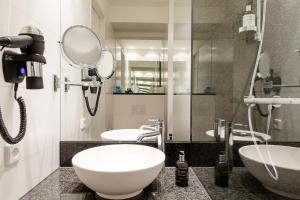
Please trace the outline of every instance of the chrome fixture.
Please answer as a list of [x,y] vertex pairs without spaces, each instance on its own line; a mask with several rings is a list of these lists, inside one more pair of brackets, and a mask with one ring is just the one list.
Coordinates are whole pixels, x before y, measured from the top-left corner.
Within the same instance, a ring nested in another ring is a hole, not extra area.
[[59,79],[58,75],[55,74],[53,77],[53,87],[55,92],[57,92],[60,87],[60,77]]
[[232,172],[233,162],[233,146],[234,142],[233,137],[233,123],[231,122],[226,122],[225,125],[225,157],[228,164],[228,168],[230,172]]
[[153,124],[147,125],[142,125],[141,128],[144,129],[149,129],[153,130],[153,128],[155,128],[153,132],[144,133],[139,135],[137,139],[137,142],[142,142],[144,138],[152,137],[157,136],[158,148],[159,149],[163,152],[165,152],[165,128],[164,121],[158,118],[159,119],[149,119],[148,121],[152,123]]
[[221,119],[215,119],[214,126],[214,136],[217,142],[220,141],[221,137],[222,128],[224,128],[225,124],[225,120]]
[[[233,150],[234,140],[234,136],[247,137],[252,134],[242,132],[240,130],[233,128],[236,127],[234,126],[242,128],[247,129],[250,127],[248,125],[240,124],[236,124],[232,122],[225,121],[224,119],[216,119],[214,125],[216,133],[215,132],[215,137],[216,141],[220,141],[221,137],[221,133],[225,131],[224,144],[225,142],[225,157],[227,164],[228,162],[228,167],[230,172],[232,171],[233,163]],[[262,143],[266,141],[265,138],[256,134],[255,137],[258,141]]]
[[65,77],[64,82],[65,88],[65,92],[68,92],[69,91],[71,86],[77,86],[81,87],[85,86],[90,87],[100,87],[104,84],[103,83],[96,80],[88,81],[74,82],[70,81],[67,77]]

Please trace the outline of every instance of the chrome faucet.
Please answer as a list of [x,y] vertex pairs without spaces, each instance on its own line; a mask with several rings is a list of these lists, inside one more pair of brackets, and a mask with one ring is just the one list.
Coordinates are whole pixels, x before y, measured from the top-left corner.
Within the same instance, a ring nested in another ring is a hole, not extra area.
[[234,141],[233,137],[234,133],[233,126],[233,122],[229,122],[222,119],[216,119],[214,123],[214,133],[216,140],[216,141],[220,141],[220,137],[222,133],[223,132],[225,128],[225,135],[224,139],[225,145],[225,161],[227,162],[229,171],[230,172],[232,171],[233,163],[233,149]]
[[221,139],[221,137],[222,129],[226,128],[225,127],[225,120],[223,119],[215,119],[214,126],[214,136],[217,142],[219,142]]
[[141,134],[137,137],[137,142],[142,142],[144,138],[152,137],[157,136],[158,148],[159,149],[163,152],[165,152],[165,130],[164,121],[160,119],[150,119],[147,121],[154,123],[150,125],[143,125],[142,124],[141,129],[150,129],[154,130],[154,131]]
[[[233,136],[237,136],[244,137],[242,136],[247,136],[250,134],[242,134],[240,131],[242,130],[238,130],[234,129],[234,126],[246,128],[248,127],[248,125],[238,124],[234,124],[233,122],[229,122],[222,119],[216,119],[214,125],[214,129],[215,133],[214,134],[216,141],[220,141],[220,137],[222,132],[225,128],[225,135],[224,139],[225,145],[225,160],[228,164],[228,168],[230,172],[232,172],[233,162],[233,150],[234,140]],[[261,138],[258,136],[256,136],[256,138],[263,142],[264,138],[263,137]]]
[[233,123],[231,122],[226,122],[225,125],[225,158],[228,164],[228,165],[229,172],[232,172],[233,162],[233,147],[234,143],[233,136]]

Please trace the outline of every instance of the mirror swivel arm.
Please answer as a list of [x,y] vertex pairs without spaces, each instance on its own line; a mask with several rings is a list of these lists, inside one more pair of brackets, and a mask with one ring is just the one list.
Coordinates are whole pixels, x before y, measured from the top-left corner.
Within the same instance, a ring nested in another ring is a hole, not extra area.
[[66,77],[65,76],[64,82],[65,88],[65,92],[68,92],[70,90],[71,86],[75,86],[84,87],[82,86],[91,87],[102,87],[103,83],[98,81],[94,82],[96,81],[88,81],[76,82],[72,82]]

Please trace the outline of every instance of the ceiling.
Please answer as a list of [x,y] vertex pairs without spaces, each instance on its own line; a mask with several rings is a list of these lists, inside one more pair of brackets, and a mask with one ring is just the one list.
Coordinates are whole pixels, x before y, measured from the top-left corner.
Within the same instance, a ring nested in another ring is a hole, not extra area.
[[110,0],[108,1],[111,6],[167,6],[168,4],[168,0]]
[[167,30],[167,24],[163,23],[135,23],[131,22],[127,23],[121,22],[112,22],[112,26],[114,27],[114,31],[119,32],[166,32]]
[[163,41],[161,40],[119,40],[119,42],[122,46],[123,48],[130,49],[160,49],[164,47]]

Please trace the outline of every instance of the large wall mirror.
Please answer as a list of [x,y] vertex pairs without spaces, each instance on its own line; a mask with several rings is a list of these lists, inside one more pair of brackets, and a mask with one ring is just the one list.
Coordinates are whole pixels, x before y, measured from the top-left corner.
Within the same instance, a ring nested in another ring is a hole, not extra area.
[[[245,5],[245,1],[224,2],[195,0],[191,1],[175,0],[111,0],[107,1],[97,0],[63,0],[61,4],[61,37],[68,28],[77,25],[84,25],[93,31],[97,37],[102,38],[103,48],[110,51],[115,63],[115,72],[113,76],[103,82],[100,98],[98,111],[95,116],[91,116],[86,105],[85,96],[89,99],[91,110],[95,109],[94,103],[97,99],[97,95],[88,89],[83,96],[82,87],[71,87],[67,92],[62,88],[61,93],[61,141],[102,141],[101,134],[106,131],[121,129],[139,129],[142,125],[147,124],[149,118],[158,118],[164,120],[166,127],[166,141],[204,142],[216,140],[213,133],[215,119],[221,119],[233,121],[239,129],[247,130],[248,121],[247,108],[242,100],[249,90],[249,79],[257,51],[257,43],[251,40],[251,36],[238,34],[238,30],[241,24],[241,18]],[[263,47],[264,55],[260,66],[261,78],[255,82],[256,95],[263,97],[273,96],[275,92],[267,93],[263,87],[264,80],[268,78],[282,78],[282,82],[289,84],[290,80],[285,80],[281,73],[280,54],[285,55],[283,51],[274,52],[272,44],[266,39]],[[272,115],[277,121],[272,121],[271,128],[271,141],[290,141],[299,136],[297,127],[292,124],[285,124],[283,119],[295,120],[292,115],[288,115],[290,107],[283,107],[274,111]],[[67,80],[74,83],[80,82],[85,73],[81,70],[70,66],[62,56],[61,63],[61,76],[62,82]],[[266,116],[267,108],[263,106],[254,108],[253,122],[257,132],[265,133]],[[273,38],[271,25],[267,19],[265,38]],[[296,96],[290,88],[282,88],[280,96]],[[77,16],[71,16],[63,13],[71,8]],[[274,123],[278,121],[283,124],[282,130],[277,129]],[[287,134],[279,134],[286,130]],[[270,3],[270,10],[274,4]],[[267,12],[268,16],[273,12]]]

